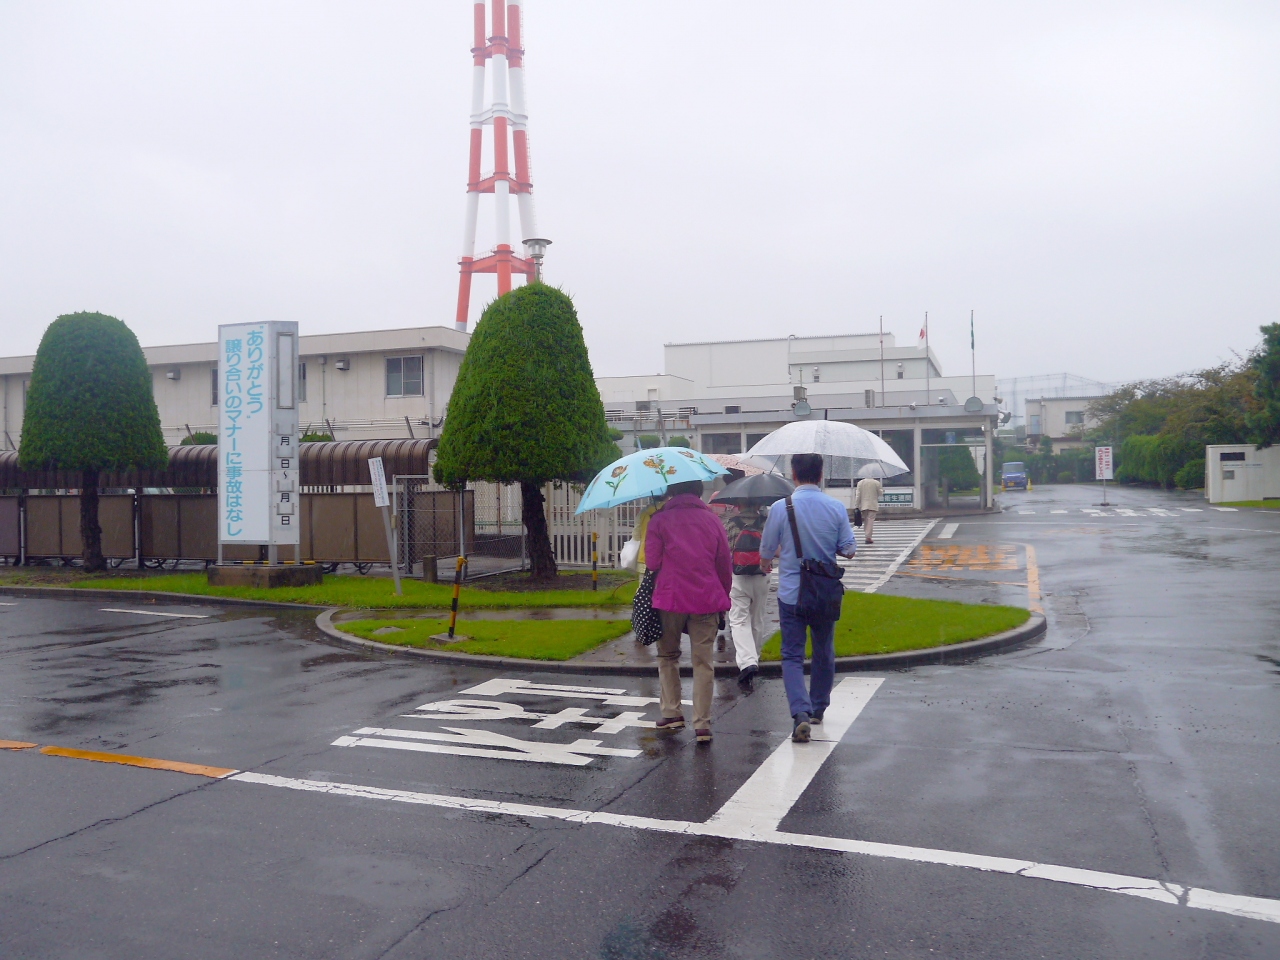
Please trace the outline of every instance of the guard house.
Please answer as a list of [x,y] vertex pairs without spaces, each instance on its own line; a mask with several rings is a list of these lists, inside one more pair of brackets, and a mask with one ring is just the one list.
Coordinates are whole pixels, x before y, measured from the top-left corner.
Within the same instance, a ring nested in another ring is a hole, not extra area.
[[[774,429],[794,420],[816,418],[848,421],[883,436],[912,471],[886,481],[885,509],[922,510],[990,509],[994,502],[994,480],[999,467],[992,462],[992,442],[1000,413],[993,375],[945,376],[934,353],[922,346],[898,347],[891,333],[836,336],[666,344],[662,374],[596,379],[610,424],[624,432],[623,449],[632,449],[640,435],[686,436],[694,446],[706,453],[741,454]],[[849,499],[856,477],[827,476],[828,493]],[[956,478],[974,476],[979,479],[966,489],[956,489]]]

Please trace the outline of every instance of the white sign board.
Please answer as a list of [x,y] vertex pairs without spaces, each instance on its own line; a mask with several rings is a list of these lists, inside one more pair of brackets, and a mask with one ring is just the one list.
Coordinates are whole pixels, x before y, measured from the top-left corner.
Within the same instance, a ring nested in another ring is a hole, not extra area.
[[377,508],[387,507],[390,503],[382,457],[369,458],[369,465],[371,480],[373,488],[374,504]]
[[270,321],[220,326],[217,374],[218,425],[218,538],[221,543],[296,545],[300,543],[298,472],[298,413],[296,403],[296,381],[298,362],[296,322]]
[[914,489],[910,487],[902,487],[896,488],[884,487],[877,503],[882,508],[890,508],[909,509],[914,506]]
[[1109,446],[1100,446],[1095,448],[1095,480],[1113,480],[1113,448]]

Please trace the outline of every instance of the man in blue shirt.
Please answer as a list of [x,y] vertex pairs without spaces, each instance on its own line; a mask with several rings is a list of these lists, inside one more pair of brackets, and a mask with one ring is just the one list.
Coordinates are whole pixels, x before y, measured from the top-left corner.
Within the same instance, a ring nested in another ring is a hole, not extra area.
[[[772,506],[762,535],[761,556],[771,558],[780,555],[778,592],[784,683],[793,720],[793,741],[809,742],[811,723],[821,723],[834,684],[834,621],[814,621],[801,618],[796,608],[799,590],[801,558],[796,556],[785,499]],[[805,558],[834,562],[837,554],[852,558],[857,548],[845,505],[820,491],[824,459],[818,454],[798,454],[791,457],[792,477],[797,486],[791,498]],[[806,632],[812,636],[812,662],[809,688],[806,692],[804,672]]]

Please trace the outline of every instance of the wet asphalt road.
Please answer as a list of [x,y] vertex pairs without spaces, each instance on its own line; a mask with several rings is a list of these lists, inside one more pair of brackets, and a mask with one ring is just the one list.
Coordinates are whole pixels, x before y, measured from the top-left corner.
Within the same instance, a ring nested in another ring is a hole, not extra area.
[[[1209,957],[1280,957],[1280,925],[1055,882],[885,857],[332,795],[8,750],[0,752],[0,957],[135,958],[426,958]],[[946,545],[1034,550],[1051,631],[1041,643],[974,663],[891,672],[780,824],[784,832],[1041,861],[1258,897],[1280,898],[1280,514],[1212,512],[1198,499],[1148,492],[1113,492],[1134,516],[1089,516],[1096,489],[1055,486],[1004,498],[1006,513],[959,523]],[[789,727],[779,680],[744,698],[732,681],[719,682],[714,745],[627,726],[615,733],[580,725],[536,730],[529,713],[656,714],[651,706],[608,705],[579,695],[462,693],[495,677],[657,695],[653,681],[463,669],[358,655],[323,643],[305,616],[237,609],[2,597],[0,612],[0,738],[418,793],[697,822],[708,819],[776,749]],[[636,756],[589,754],[587,764],[541,763],[333,742],[371,728],[409,730],[434,739],[396,741],[457,747],[458,729],[563,745],[581,737]],[[945,569],[955,580],[897,577],[885,591],[1027,603],[1025,563],[1016,570]],[[501,703],[522,717],[450,720],[416,707],[453,699]],[[208,615],[190,620],[103,611],[104,607]]]

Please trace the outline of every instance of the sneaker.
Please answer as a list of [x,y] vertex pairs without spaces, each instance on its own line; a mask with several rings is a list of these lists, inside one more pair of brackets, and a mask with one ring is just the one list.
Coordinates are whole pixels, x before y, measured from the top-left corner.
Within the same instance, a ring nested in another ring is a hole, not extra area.
[[795,716],[792,738],[793,741],[799,743],[806,743],[810,741],[810,719],[808,715],[804,713],[800,713]]
[[674,731],[682,729],[685,724],[685,719],[681,716],[667,718],[662,718],[655,723],[655,728],[659,731]]
[[754,688],[754,679],[758,672],[758,666],[752,665],[740,670],[737,679],[738,684],[744,692],[753,692]]
[[708,728],[700,728],[695,731],[696,742],[701,743],[710,743],[712,739],[712,731]]

